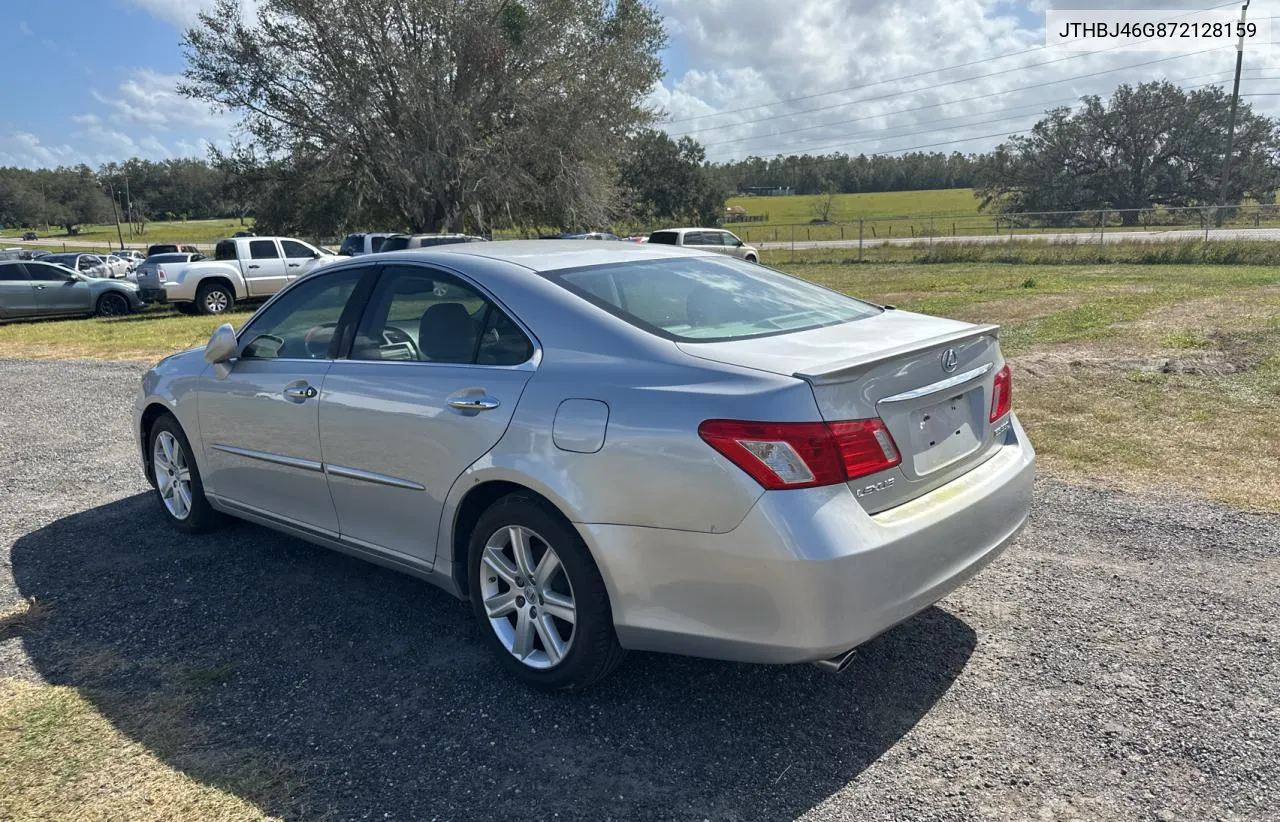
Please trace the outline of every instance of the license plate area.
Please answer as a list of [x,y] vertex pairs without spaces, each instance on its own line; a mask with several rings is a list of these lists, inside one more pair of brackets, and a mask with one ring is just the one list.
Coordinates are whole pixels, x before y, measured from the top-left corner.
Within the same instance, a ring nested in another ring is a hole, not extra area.
[[923,476],[942,469],[971,454],[980,447],[984,420],[981,414],[981,389],[973,389],[912,411],[909,418],[910,432],[910,460],[914,475]]

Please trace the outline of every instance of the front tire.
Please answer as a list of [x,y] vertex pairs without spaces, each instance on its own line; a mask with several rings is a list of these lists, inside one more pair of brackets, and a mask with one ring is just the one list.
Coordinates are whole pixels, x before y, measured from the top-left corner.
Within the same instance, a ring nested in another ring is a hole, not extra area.
[[480,517],[470,537],[468,561],[469,587],[473,609],[487,643],[497,654],[504,668],[527,685],[542,690],[578,690],[592,685],[611,672],[626,655],[615,635],[609,599],[601,576],[582,539],[570,523],[544,501],[519,492],[498,500]]
[[750,255],[750,254],[745,257],[746,261],[750,263],[758,263],[758,258],[754,255]]
[[195,305],[198,313],[205,315],[219,315],[230,311],[234,306],[235,298],[233,293],[227,286],[220,283],[207,283],[200,286],[197,292]]
[[130,313],[130,306],[128,301],[123,295],[109,292],[100,296],[94,309],[97,316],[107,318],[124,316]]
[[180,425],[173,416],[166,414],[155,422],[149,434],[150,471],[157,497],[168,521],[175,527],[187,533],[202,533],[222,523],[222,516],[210,506],[204,494],[202,480],[189,443]]

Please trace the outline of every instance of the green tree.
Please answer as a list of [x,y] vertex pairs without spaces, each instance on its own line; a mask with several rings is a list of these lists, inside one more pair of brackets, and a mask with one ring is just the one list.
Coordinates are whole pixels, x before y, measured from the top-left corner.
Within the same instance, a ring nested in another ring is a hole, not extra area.
[[655,118],[644,100],[662,72],[658,53],[666,42],[659,14],[643,0],[262,0],[255,22],[244,22],[238,0],[219,0],[186,35],[187,67],[184,94],[239,112],[253,147],[266,157],[287,158],[290,167],[323,169],[328,181],[362,203],[383,206],[414,230],[460,229],[466,221],[481,229],[496,221],[606,224],[616,198],[614,161],[627,135]]
[[[1010,212],[1120,209],[1124,225],[1137,224],[1138,210],[1158,206],[1226,205],[1218,202],[1230,98],[1224,90],[1216,86],[1187,92],[1167,82],[1152,82],[1135,86],[1121,85],[1106,102],[1095,96],[1084,97],[1079,110],[1054,109],[1025,136],[1017,136],[998,148],[979,170],[977,193],[985,207]],[[1274,193],[1280,173],[1280,142],[1275,121],[1254,113],[1247,103],[1239,107],[1228,203],[1237,203],[1248,195],[1263,200]]]
[[715,225],[722,215],[728,191],[721,176],[705,162],[705,149],[689,137],[674,140],[663,132],[646,128],[630,140],[619,170],[620,181],[628,201],[632,217],[643,222],[674,220],[702,225]]

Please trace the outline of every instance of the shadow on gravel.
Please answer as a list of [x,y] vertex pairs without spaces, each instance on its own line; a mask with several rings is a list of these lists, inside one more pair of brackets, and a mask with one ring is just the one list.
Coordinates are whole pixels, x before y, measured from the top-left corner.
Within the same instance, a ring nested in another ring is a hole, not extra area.
[[802,813],[840,789],[902,737],[948,689],[974,649],[974,631],[935,607],[868,644],[844,676],[831,676],[811,667],[762,667],[636,653],[603,685],[583,695],[547,695],[530,692],[506,678],[480,642],[467,607],[424,583],[246,524],[194,539],[168,529],[149,496],[139,495],[62,519],[16,541],[12,569],[21,593],[52,605],[48,623],[22,640],[35,666],[50,682],[78,687],[118,728],[194,779],[230,791],[284,818],[551,818],[783,818]]

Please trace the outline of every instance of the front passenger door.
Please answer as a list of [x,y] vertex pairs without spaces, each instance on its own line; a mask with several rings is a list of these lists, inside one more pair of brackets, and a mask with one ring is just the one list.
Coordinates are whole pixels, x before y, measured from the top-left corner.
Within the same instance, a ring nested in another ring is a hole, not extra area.
[[38,312],[36,293],[28,277],[23,263],[15,262],[0,263],[0,319],[10,319],[31,316]]
[[329,536],[337,536],[338,524],[324,472],[318,433],[318,407],[332,361],[333,340],[349,306],[360,301],[358,285],[370,269],[348,268],[317,275],[268,305],[239,333],[240,353],[225,378],[212,367],[206,369],[198,387],[200,427],[206,461],[204,482],[208,492],[243,509]]
[[72,273],[54,265],[34,262],[26,264],[41,314],[89,313],[93,311],[92,294],[89,284],[75,277]]
[[290,279],[287,273],[286,263],[276,241],[272,239],[255,239],[248,242],[249,259],[244,261],[247,289],[250,297],[260,297],[269,296],[281,290]]

